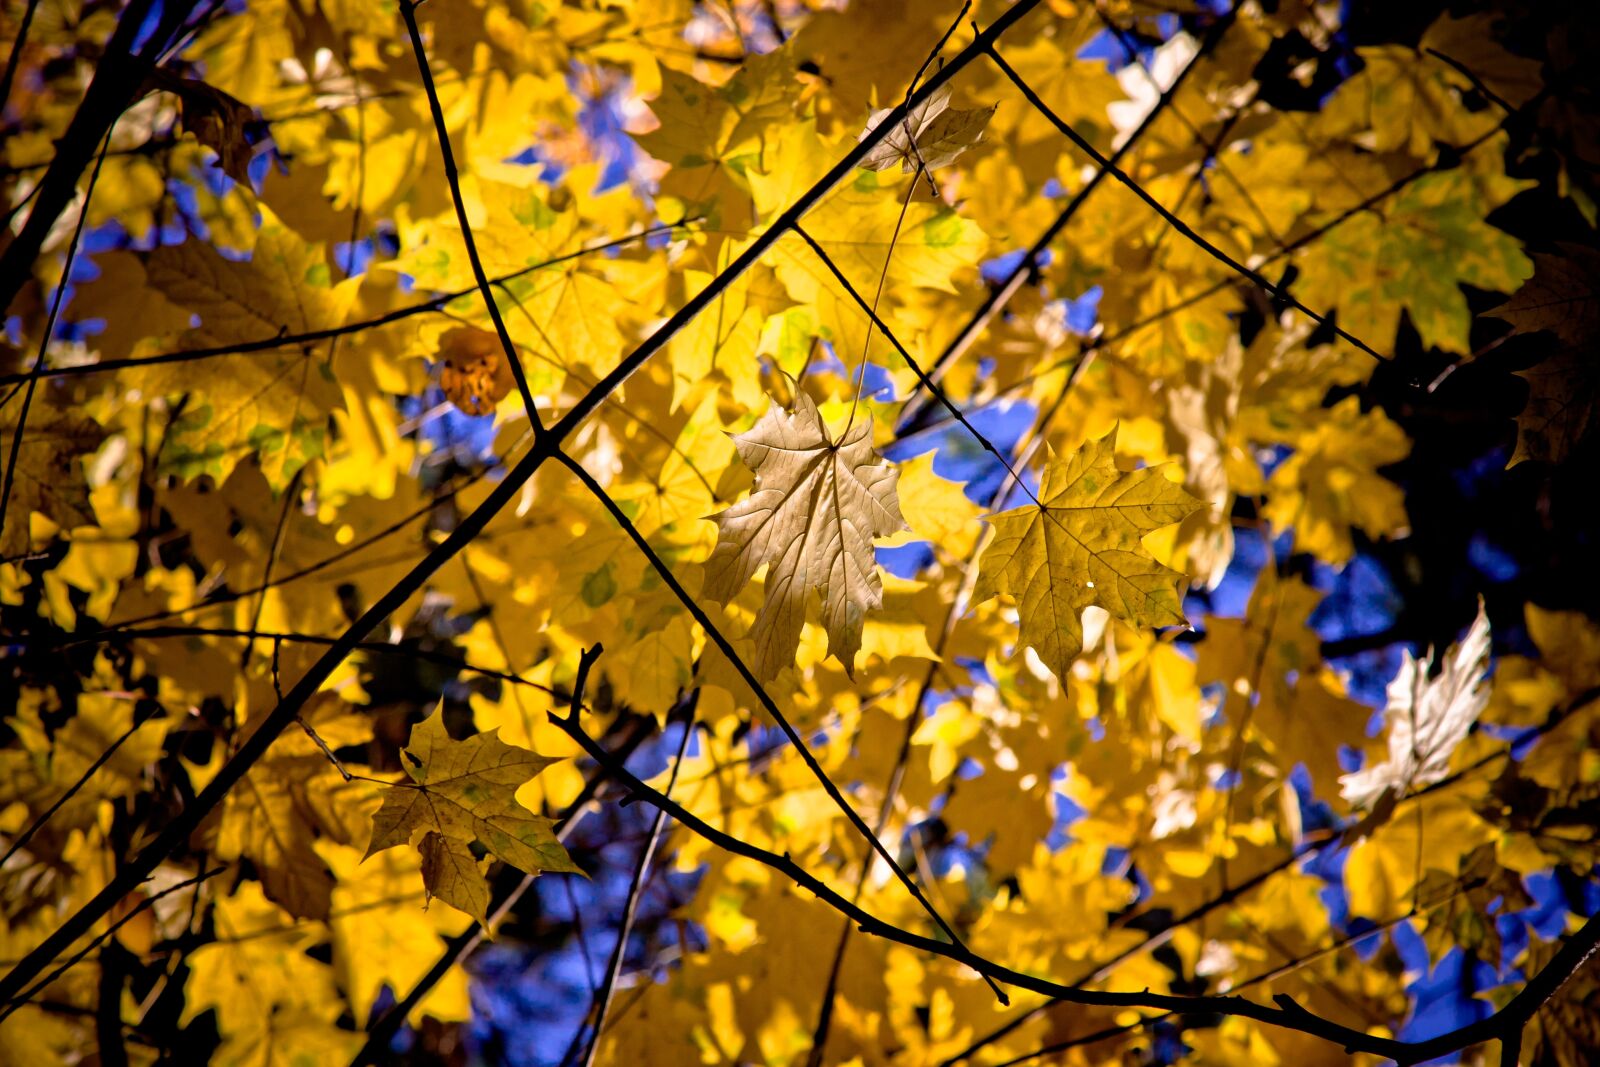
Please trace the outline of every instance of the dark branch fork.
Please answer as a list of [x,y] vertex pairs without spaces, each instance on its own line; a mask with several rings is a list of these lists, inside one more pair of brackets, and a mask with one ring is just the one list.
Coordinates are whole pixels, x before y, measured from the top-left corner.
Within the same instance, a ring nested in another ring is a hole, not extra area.
[[[617,389],[770,249],[799,220],[855,170],[860,160],[902,121],[909,108],[903,103],[804,193],[715,278],[637,346],[549,428],[538,430],[529,451],[488,494],[482,503],[344,632],[296,683],[197,796],[97,892],[0,979],[0,1000],[11,1000],[52,961],[66,951],[141,883],[168,856],[179,849],[285,729],[295,724],[301,709],[358,643],[421,590],[429,579],[477,536],[520,492],[523,485],[548,461],[558,456],[563,442]],[[910,107],[920,106],[1041,1],[1019,0],[992,25],[928,79],[910,98]]]
[[[1372,210],[1426,175],[1449,169],[1457,159],[1486,145],[1513,123],[1532,112],[1543,99],[1542,95],[1534,98],[1494,127],[1458,148],[1452,155],[1442,155],[1434,162],[1408,172],[1303,234],[1288,241],[1261,261],[1257,269],[1269,267],[1313,243],[1351,219]],[[1234,283],[1232,277],[1225,277],[1200,288],[1113,333],[1097,336],[1076,352],[1025,376],[997,391],[981,403],[986,406],[1018,392],[1033,382],[1070,364],[1081,364],[1085,358],[1106,350],[1148,328],[1221,292]],[[900,419],[896,440],[944,428],[952,420],[924,418],[919,411],[915,417]]]

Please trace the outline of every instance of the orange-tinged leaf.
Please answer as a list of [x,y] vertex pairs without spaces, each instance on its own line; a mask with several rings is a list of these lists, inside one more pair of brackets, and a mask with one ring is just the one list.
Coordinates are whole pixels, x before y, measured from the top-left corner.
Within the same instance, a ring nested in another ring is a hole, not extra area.
[[438,355],[441,363],[439,381],[447,399],[466,415],[479,416],[491,413],[497,404],[510,393],[515,384],[512,369],[499,339],[494,333],[472,327],[456,327],[441,336]]

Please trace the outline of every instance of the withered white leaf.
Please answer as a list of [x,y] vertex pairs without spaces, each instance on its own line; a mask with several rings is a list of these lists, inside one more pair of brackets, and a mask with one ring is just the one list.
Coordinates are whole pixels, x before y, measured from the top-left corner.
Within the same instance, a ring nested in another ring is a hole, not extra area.
[[1491,643],[1489,622],[1480,600],[1478,615],[1461,642],[1451,645],[1438,677],[1429,678],[1433,663],[1433,652],[1418,660],[1406,652],[1401,668],[1388,686],[1385,716],[1388,732],[1388,758],[1381,763],[1340,778],[1341,794],[1352,806],[1373,811],[1362,827],[1385,821],[1393,804],[1412,790],[1445,778],[1451,757],[1489,701],[1490,691],[1486,681]]
[[[880,172],[900,162],[903,172],[910,173],[918,168],[918,159],[930,171],[951,163],[965,151],[979,142],[995,108],[949,109],[950,89],[943,87],[914,109],[861,159],[859,167]],[[873,112],[857,142],[866,139],[894,109],[886,108]]]
[[773,403],[751,430],[734,438],[740,458],[756,477],[750,496],[712,517],[719,527],[719,541],[706,565],[705,595],[724,604],[739,593],[762,565],[766,565],[765,599],[750,631],[757,648],[755,672],[769,680],[793,662],[806,612],[806,595],[813,589],[821,594],[830,652],[851,672],[861,643],[865,614],[882,606],[882,589],[872,542],[905,528],[896,493],[896,470],[873,451],[871,416],[861,411],[838,440],[832,439],[813,401],[801,391],[791,412]]

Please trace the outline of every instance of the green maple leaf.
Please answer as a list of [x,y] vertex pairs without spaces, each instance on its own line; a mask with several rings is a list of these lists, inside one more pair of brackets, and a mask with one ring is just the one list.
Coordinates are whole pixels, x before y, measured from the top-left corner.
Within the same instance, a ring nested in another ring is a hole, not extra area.
[[556,760],[501,741],[494,730],[457,742],[447,735],[438,712],[414,727],[404,755],[413,784],[390,787],[374,820],[373,834],[366,856],[398,845],[416,842],[423,858],[424,884],[430,896],[436,896],[482,920],[488,899],[486,881],[467,846],[476,841],[498,859],[529,874],[547,871],[582,873],[556,837],[551,820],[525,809],[515,798],[515,790]]
[[[1295,284],[1296,293],[1315,308],[1337,308],[1340,326],[1381,349],[1393,344],[1402,311],[1406,312],[1425,346],[1457,353],[1468,353],[1471,315],[1461,284],[1504,292],[1515,291],[1533,270],[1517,239],[1489,224],[1484,217],[1495,204],[1465,173],[1454,171],[1423,177],[1395,198],[1382,215],[1367,211],[1332,230],[1298,257],[1301,276]],[[1498,187],[1507,198],[1516,186],[1506,183]]]

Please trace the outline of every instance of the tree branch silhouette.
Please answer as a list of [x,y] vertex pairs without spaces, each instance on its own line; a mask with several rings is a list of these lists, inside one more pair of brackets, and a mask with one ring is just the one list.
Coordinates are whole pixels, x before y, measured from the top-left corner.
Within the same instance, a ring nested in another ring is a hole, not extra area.
[[[424,586],[434,573],[475,538],[542,466],[559,452],[561,443],[614,391],[663,348],[668,340],[760,259],[772,245],[854,169],[873,147],[897,125],[907,109],[903,103],[810,187],[712,281],[640,343],[548,429],[539,430],[529,451],[454,530],[345,630],[344,634],[315,662],[218,771],[205,788],[106,883],[0,979],[0,1000],[8,999],[83,936],[166,857],[179,848],[283,732],[297,721],[300,710],[355,646]],[[980,55],[1003,33],[1039,4],[1040,0],[1020,0],[926,81],[909,103],[917,107]],[[20,238],[6,249],[7,260],[18,249]]]
[[[1236,1016],[1300,1032],[1340,1046],[1347,1052],[1362,1052],[1395,1060],[1400,1065],[1411,1065],[1494,1039],[1519,1028],[1600,946],[1600,915],[1595,916],[1565,940],[1555,956],[1508,1005],[1488,1017],[1427,1040],[1411,1042],[1372,1035],[1315,1015],[1286,994],[1275,995],[1273,1007],[1232,995],[1180,995],[1084,990],[1013,970],[949,942],[909,932],[872,915],[785,856],[781,856],[719,830],[613,763],[612,775],[638,797],[666,810],[673,818],[719,848],[770,867],[856,923],[862,932],[958,962],[993,980],[1075,1004],[1187,1014],[1211,1014]],[[603,751],[576,723],[552,714],[551,720],[599,762],[607,762]]]

